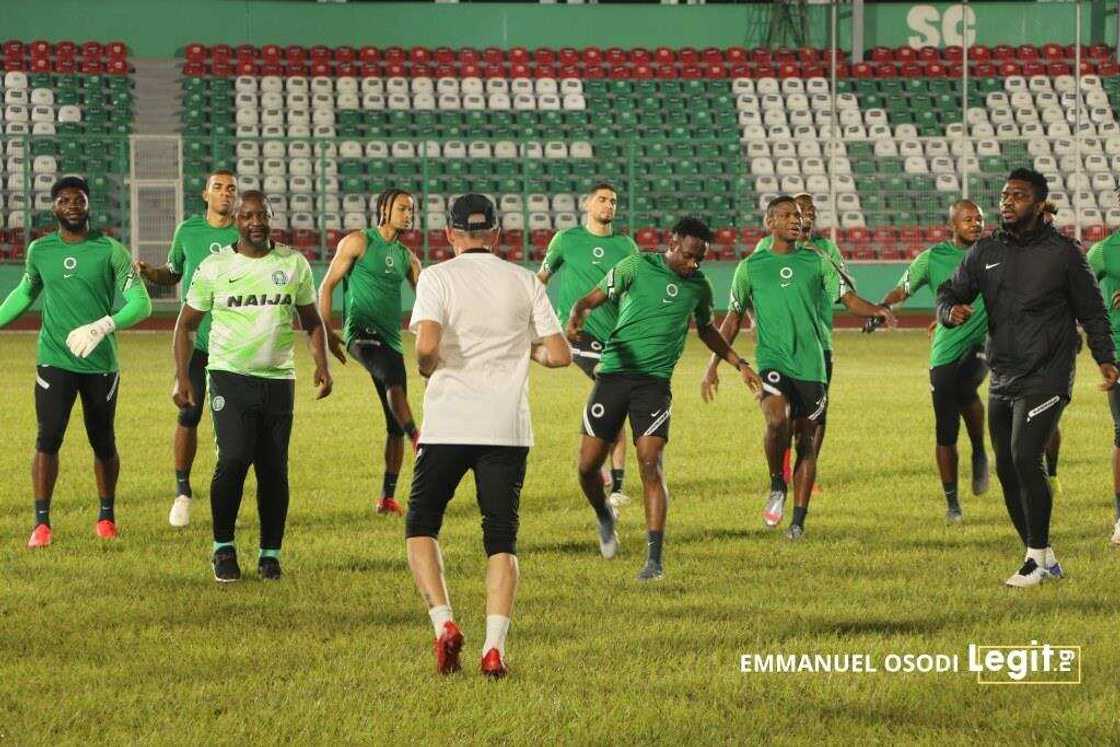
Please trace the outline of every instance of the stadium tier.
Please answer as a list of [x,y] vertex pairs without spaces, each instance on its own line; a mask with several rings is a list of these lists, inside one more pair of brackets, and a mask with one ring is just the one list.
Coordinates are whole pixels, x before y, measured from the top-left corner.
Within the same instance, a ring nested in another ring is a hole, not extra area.
[[0,93],[4,116],[0,133],[0,259],[21,260],[27,241],[55,227],[48,190],[61,174],[83,174],[91,186],[91,219],[95,227],[116,231],[127,224],[128,192],[124,181],[129,172],[128,136],[131,131],[133,99],[126,48],[123,43],[30,42],[8,41],[2,46],[4,71]]
[[[1068,231],[1079,221],[1090,240],[1119,225],[1112,159],[1120,155],[1120,129],[1115,120],[1120,78],[1108,46],[1083,47],[1081,92],[1075,90],[1072,46],[970,48],[968,102],[962,101],[962,49],[871,49],[864,64],[839,64],[834,114],[827,49],[471,49],[206,46],[188,45],[183,74],[183,121],[187,195],[197,195],[206,171],[223,166],[237,172],[243,188],[262,187],[275,203],[278,233],[318,258],[321,242],[328,253],[346,231],[370,225],[371,195],[390,183],[424,194],[421,224],[408,241],[428,247],[431,260],[448,256],[441,232],[447,198],[468,188],[492,194],[500,204],[510,257],[519,260],[526,231],[531,252],[539,258],[552,232],[578,222],[577,194],[602,178],[621,187],[619,220],[647,247],[664,242],[663,228],[682,213],[698,213],[719,229],[716,254],[728,259],[750,250],[759,235],[759,210],[775,194],[806,191],[818,196],[820,227],[837,226],[841,244],[852,259],[902,259],[943,236],[944,206],[968,184],[969,192],[991,207],[1009,169],[1033,162],[1051,181],[1059,226]],[[828,207],[830,190],[837,192],[835,213]]]

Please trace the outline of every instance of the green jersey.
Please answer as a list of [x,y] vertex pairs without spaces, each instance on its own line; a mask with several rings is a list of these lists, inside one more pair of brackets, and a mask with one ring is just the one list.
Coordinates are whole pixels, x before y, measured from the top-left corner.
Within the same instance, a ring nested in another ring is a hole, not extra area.
[[[959,249],[951,241],[945,241],[926,249],[914,259],[898,283],[909,297],[924,285],[928,285],[935,295],[939,287],[951,277],[966,255],[968,251]],[[987,333],[987,315],[982,298],[978,296],[972,304],[973,314],[965,323],[953,328],[946,328],[939,322],[935,329],[931,349],[930,368],[954,362],[974,347],[984,344]]]
[[1120,231],[1096,243],[1089,250],[1087,259],[1091,269],[1100,282],[1109,317],[1111,331],[1115,345],[1120,349],[1120,311],[1113,307],[1112,298],[1116,291],[1120,290]]
[[84,359],[73,355],[65,342],[71,330],[111,314],[116,294],[139,293],[147,297],[143,284],[137,281],[129,251],[115,239],[94,231],[79,243],[66,243],[58,232],[35,239],[27,249],[26,276],[33,298],[42,293],[42,324],[39,336],[37,364],[79,373],[108,373],[118,370],[116,334],[110,334]]
[[597,285],[611,300],[619,304],[619,316],[616,326],[607,338],[599,369],[600,373],[624,373],[641,374],[669,379],[683,351],[689,327],[689,319],[694,316],[699,327],[711,324],[713,299],[710,282],[699,270],[688,277],[682,277],[669,268],[662,255],[646,253],[627,257],[614,266]]
[[343,338],[348,346],[353,339],[374,334],[396,351],[403,354],[401,339],[401,283],[409,278],[412,254],[402,243],[385,241],[376,228],[362,232],[366,239],[366,250],[353,264],[343,280]]
[[837,269],[831,260],[817,251],[798,244],[787,254],[774,253],[768,246],[761,247],[740,262],[733,276],[730,299],[730,309],[740,315],[752,308],[757,326],[757,370],[776,370],[793,379],[824,383],[826,379],[824,356],[824,328],[820,322],[821,298],[836,299],[847,290]]
[[314,304],[316,293],[310,266],[303,255],[282,244],[276,244],[266,256],[254,259],[233,251],[214,254],[200,263],[188,292],[186,303],[196,310],[212,313],[208,369],[273,379],[292,379],[295,375],[293,348],[295,307]]
[[[639,248],[630,237],[624,235],[596,236],[580,225],[554,234],[540,270],[554,274],[566,265],[566,270],[560,274],[560,287],[555,310],[562,325],[566,323],[572,306],[589,291],[601,282],[611,268],[624,258],[639,254]],[[613,303],[600,305],[590,313],[585,322],[584,331],[600,341],[607,341],[618,320],[618,307]]]
[[[836,267],[842,277],[847,278],[845,261],[837,245],[829,239],[819,236],[802,243],[808,247],[829,258]],[[833,315],[836,299],[823,294],[820,298],[820,321],[823,333],[822,342],[825,351],[832,350]],[[762,241],[768,241],[771,237],[765,237]],[[848,287],[848,290],[854,291],[855,287]]]
[[[185,301],[192,279],[200,263],[211,255],[227,249],[238,241],[239,235],[235,225],[219,228],[212,227],[202,215],[193,215],[184,220],[175,230],[167,262],[172,274],[181,276],[180,297]],[[207,352],[210,324],[210,315],[206,314],[200,324],[195,337],[195,347],[203,352]]]

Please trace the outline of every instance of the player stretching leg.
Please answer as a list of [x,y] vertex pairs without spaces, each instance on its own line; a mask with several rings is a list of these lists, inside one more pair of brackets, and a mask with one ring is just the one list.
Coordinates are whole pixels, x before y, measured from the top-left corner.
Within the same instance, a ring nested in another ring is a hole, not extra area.
[[648,552],[646,562],[637,577],[641,581],[660,579],[663,574],[662,550],[669,493],[663,475],[662,454],[668,440],[672,400],[670,377],[684,349],[690,318],[695,318],[699,337],[716,356],[739,368],[746,383],[757,392],[761,385],[759,378],[718,333],[712,324],[712,292],[710,283],[699,270],[713,235],[707,225],[695,217],[683,217],[672,229],[667,254],[641,254],[624,259],[612,269],[596,287],[573,305],[566,330],[569,341],[578,339],[589,311],[611,300],[619,304],[619,319],[607,340],[596,382],[583,414],[583,435],[578,476],[584,493],[598,517],[601,555],[611,559],[617,551],[616,511],[607,501],[598,472],[628,416],[634,437],[643,487]]
[[[560,271],[560,288],[556,310],[558,317],[566,320],[574,303],[598,284],[612,267],[624,258],[638,254],[640,250],[629,236],[613,234],[612,224],[617,206],[617,193],[614,187],[606,182],[593,185],[586,199],[586,219],[584,225],[558,232],[553,238],[537,276],[546,286],[553,275]],[[591,311],[579,339],[572,341],[574,363],[593,381],[606,341],[619,317],[616,304],[605,304]],[[622,430],[611,452],[610,489],[609,503],[617,508],[630,500],[623,492],[625,456],[625,435]]]
[[[782,468],[784,455],[793,440],[796,454],[793,475],[795,499],[794,517],[785,537],[796,540],[802,536],[816,470],[817,426],[827,407],[826,373],[820,321],[821,295],[839,301],[858,316],[883,318],[891,325],[895,320],[889,309],[869,303],[848,289],[834,263],[818,252],[799,244],[802,217],[797,203],[792,197],[780,196],[767,205],[766,226],[771,231],[768,244],[763,243],[737,266],[732,282],[730,308],[719,331],[724,338],[733,342],[744,315],[752,308],[756,323],[758,367],[762,382],[761,407],[766,423],[764,446],[772,484],[762,513],[766,526],[775,527],[782,521],[787,490]],[[718,388],[718,357],[711,358],[700,391],[705,401],[710,401]]]
[[[377,199],[378,227],[349,234],[340,242],[319,290],[319,311],[327,326],[328,344],[333,355],[342,363],[346,362],[345,350],[358,360],[371,376],[383,410],[387,433],[384,451],[385,469],[380,497],[375,508],[379,514],[403,514],[394,494],[403,460],[405,435],[416,446],[418,433],[407,398],[407,380],[401,341],[401,283],[407,280],[415,290],[421,267],[419,259],[397,239],[411,227],[415,208],[412,194],[401,190],[387,188]],[[340,281],[343,285],[343,330],[341,338],[330,326],[333,290]]]
[[[85,181],[77,177],[63,177],[52,186],[53,211],[59,227],[57,232],[34,240],[27,250],[26,271],[21,281],[0,306],[0,329],[15,321],[42,294],[42,326],[39,334],[35,394],[38,434],[32,469],[35,517],[29,548],[45,547],[51,543],[50,504],[59,470],[59,453],[75,399],[80,395],[86,432],[94,454],[94,473],[101,504],[95,531],[103,539],[117,538],[114,507],[120,464],[115,441],[115,415],[120,379],[115,331],[136,324],[151,314],[151,303],[143,282],[137,282],[128,250],[116,240],[89,229],[89,191]],[[115,294],[121,293],[126,305],[112,314]]]
[[[207,207],[204,216],[194,215],[183,221],[175,230],[167,262],[163,267],[153,268],[142,261],[135,262],[137,271],[150,283],[166,286],[181,285],[180,297],[184,300],[198,265],[211,254],[229,250],[239,237],[233,222],[232,212],[237,193],[236,175],[231,171],[219,170],[210,175],[202,194]],[[206,393],[206,372],[210,319],[208,313],[200,323],[195,339],[188,372],[196,394],[196,406],[180,409],[173,439],[173,451],[176,479],[176,496],[169,514],[170,526],[187,527],[193,491],[190,482],[190,476],[197,449],[197,427],[201,419]]]
[[[958,522],[963,519],[958,494],[958,458],[957,443],[961,418],[965,424],[972,448],[971,469],[972,494],[982,495],[989,487],[989,467],[984,445],[985,409],[977,391],[987,374],[987,365],[983,350],[987,334],[987,315],[981,298],[973,304],[973,315],[965,324],[950,329],[938,323],[934,331],[930,357],[930,382],[936,426],[935,458],[947,503],[947,521]],[[886,295],[882,303],[889,306],[902,302],[926,285],[934,291],[950,278],[969,250],[984,232],[984,215],[973,201],[961,199],[953,203],[948,214],[952,237],[927,249],[915,258],[895,288]],[[877,326],[873,318],[864,325],[864,331],[871,332]]]

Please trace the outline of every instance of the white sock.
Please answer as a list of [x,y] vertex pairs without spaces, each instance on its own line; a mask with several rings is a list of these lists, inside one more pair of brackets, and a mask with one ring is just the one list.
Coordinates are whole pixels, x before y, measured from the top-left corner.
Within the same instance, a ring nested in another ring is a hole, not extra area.
[[1056,555],[1051,547],[1047,547],[1044,551],[1044,560],[1043,567],[1050,567],[1057,564]]
[[437,638],[444,633],[444,624],[453,620],[452,610],[449,605],[442,605],[429,608],[428,612],[435,631],[435,634]]
[[492,648],[497,648],[503,660],[505,659],[505,642],[511,622],[509,617],[498,615],[487,615],[486,620],[486,638],[483,647],[483,656]]
[[1033,559],[1039,567],[1045,567],[1046,553],[1046,549],[1027,548],[1027,559]]

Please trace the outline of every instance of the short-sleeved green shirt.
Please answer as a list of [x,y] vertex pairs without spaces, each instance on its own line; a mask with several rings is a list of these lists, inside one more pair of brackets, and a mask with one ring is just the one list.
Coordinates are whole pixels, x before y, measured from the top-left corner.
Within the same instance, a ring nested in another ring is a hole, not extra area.
[[[964,324],[949,329],[939,322],[936,326],[931,347],[930,368],[936,367],[954,362],[976,346],[984,344],[987,333],[987,314],[982,298],[978,296],[972,304],[973,314]],[[951,241],[943,241],[921,252],[912,262],[898,283],[909,297],[924,285],[928,285],[935,295],[939,287],[951,277],[966,255],[968,251],[959,249]]]
[[[807,247],[817,251],[831,260],[843,277],[846,277],[846,264],[838,246],[833,242],[825,237],[817,236],[803,242]],[[827,333],[822,336],[822,345],[827,352],[832,349],[833,316],[836,300],[822,293],[820,304],[820,317],[822,328]],[[855,291],[855,287],[847,287],[851,291]],[[771,237],[765,237],[762,241],[767,241]]]
[[123,294],[138,284],[128,249],[114,239],[98,232],[90,232],[82,242],[67,244],[57,232],[36,239],[29,245],[26,261],[26,274],[34,296],[42,295],[42,325],[39,335],[37,361],[39,365],[50,366],[77,373],[108,373],[118,370],[116,334],[107,335],[86,359],[72,355],[66,343],[67,337],[72,330],[111,314],[116,294]]
[[[565,324],[573,305],[600,282],[611,268],[624,258],[640,253],[633,239],[625,235],[598,236],[579,226],[558,232],[553,236],[540,269],[553,274],[559,273],[560,286],[555,309],[561,324]],[[618,321],[618,307],[608,302],[592,310],[585,322],[584,331],[600,341],[606,341]]]
[[847,290],[839,273],[829,257],[799,244],[790,253],[777,254],[768,247],[761,247],[740,262],[732,279],[730,309],[740,315],[752,308],[757,328],[757,370],[776,370],[793,379],[825,383],[826,379],[823,338],[826,334],[820,320],[821,296],[834,300]]
[[297,307],[314,304],[316,293],[310,266],[303,255],[282,244],[276,244],[266,256],[254,259],[233,251],[214,254],[200,263],[188,292],[186,303],[198,311],[211,312],[212,320],[208,369],[274,379],[293,379],[295,375],[293,348],[294,337],[293,324]]
[[701,271],[697,271],[688,277],[681,277],[669,267],[661,254],[644,253],[628,257],[617,263],[597,285],[611,300],[619,304],[619,317],[616,326],[607,339],[598,373],[621,373],[640,374],[669,379],[683,351],[689,327],[689,318],[695,317],[698,326],[711,325],[713,300],[711,284]]
[[366,239],[366,248],[361,257],[356,260],[343,280],[343,338],[348,346],[353,339],[373,334],[399,353],[403,353],[401,341],[401,284],[408,278],[412,254],[402,243],[385,241],[375,227],[362,232]]
[[[213,227],[208,223],[203,215],[192,215],[179,224],[174,233],[167,263],[172,273],[181,277],[180,296],[184,303],[193,277],[200,263],[212,254],[215,254],[238,242],[239,235],[235,225],[223,227]],[[210,317],[208,313],[200,323],[195,339],[195,347],[202,352],[207,352],[210,323]]]
[[1087,259],[1091,269],[1099,281],[1108,313],[1114,343],[1120,350],[1120,310],[1113,308],[1112,297],[1116,291],[1120,289],[1120,231],[1095,244],[1089,250]]

